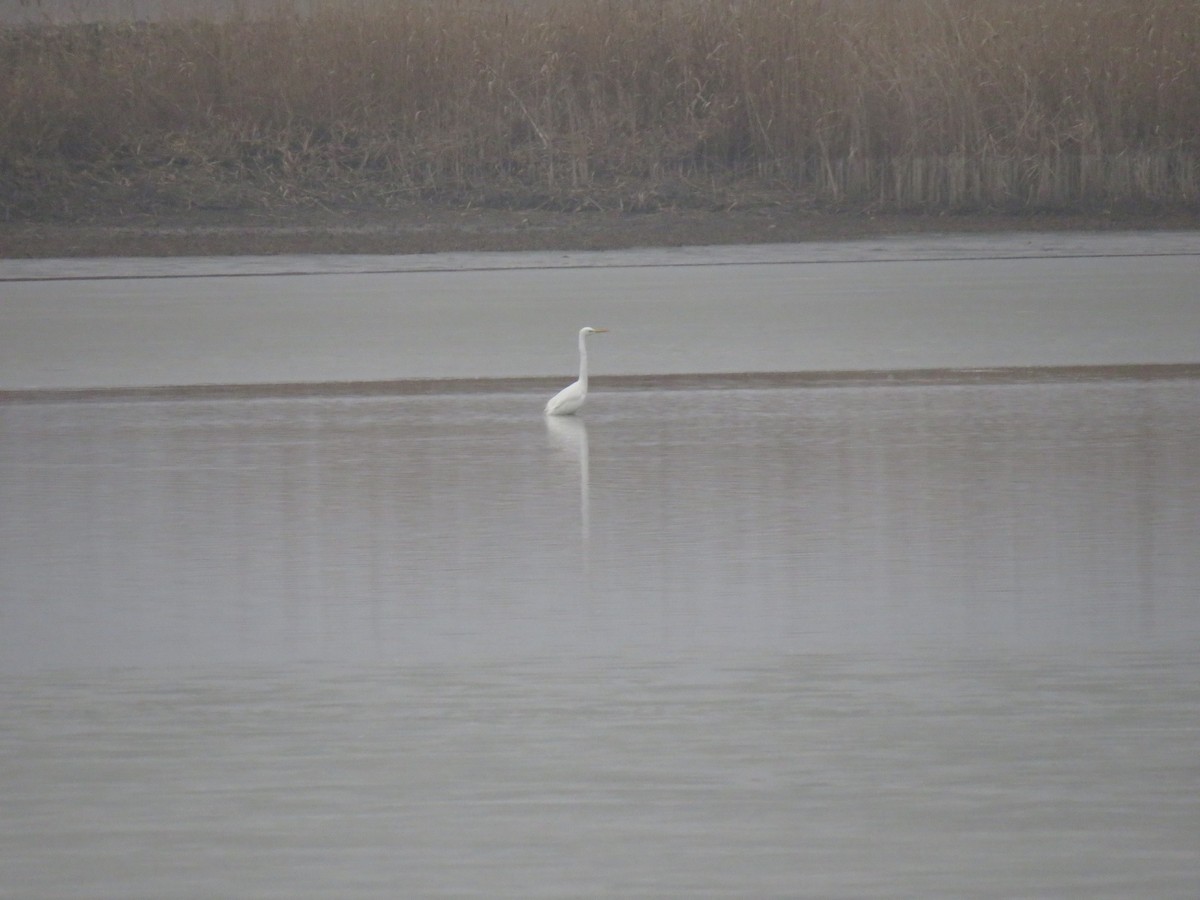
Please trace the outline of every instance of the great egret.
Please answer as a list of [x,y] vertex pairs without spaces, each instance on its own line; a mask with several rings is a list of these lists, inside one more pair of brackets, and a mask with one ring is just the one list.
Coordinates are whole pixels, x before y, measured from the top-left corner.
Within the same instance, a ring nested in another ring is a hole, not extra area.
[[575,414],[583,405],[587,396],[588,377],[587,360],[585,340],[588,335],[598,333],[606,333],[607,329],[587,326],[579,330],[578,341],[580,362],[579,379],[566,387],[548,401],[544,411],[546,415],[562,416]]

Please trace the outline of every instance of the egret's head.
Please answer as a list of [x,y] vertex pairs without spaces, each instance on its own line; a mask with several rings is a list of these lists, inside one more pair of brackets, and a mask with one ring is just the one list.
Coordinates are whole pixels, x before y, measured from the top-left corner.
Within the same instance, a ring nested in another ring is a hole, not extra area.
[[597,328],[589,326],[584,328],[580,331],[584,334],[607,333],[609,329],[603,328]]

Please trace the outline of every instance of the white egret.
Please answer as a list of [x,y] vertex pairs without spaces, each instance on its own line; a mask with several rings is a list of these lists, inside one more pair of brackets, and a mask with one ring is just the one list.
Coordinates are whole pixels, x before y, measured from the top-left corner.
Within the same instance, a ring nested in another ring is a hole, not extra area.
[[582,407],[586,399],[588,383],[587,357],[585,340],[588,335],[598,333],[606,333],[607,329],[587,326],[581,329],[578,336],[579,354],[580,360],[579,379],[566,387],[548,401],[544,411],[546,415],[572,415]]

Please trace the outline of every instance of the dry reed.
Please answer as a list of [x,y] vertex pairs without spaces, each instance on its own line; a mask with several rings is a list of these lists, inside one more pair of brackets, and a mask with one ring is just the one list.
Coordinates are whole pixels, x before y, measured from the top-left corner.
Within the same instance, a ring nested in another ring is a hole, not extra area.
[[767,183],[804,203],[954,210],[1060,208],[1127,203],[1200,204],[1200,4],[1192,0],[563,0],[331,0],[308,4],[302,16],[281,5],[273,15],[227,21],[21,27],[0,31],[0,205],[19,215],[69,183],[93,180],[118,202],[141,190],[157,203],[372,203],[419,196],[498,204],[649,206],[727,201],[730,184]]

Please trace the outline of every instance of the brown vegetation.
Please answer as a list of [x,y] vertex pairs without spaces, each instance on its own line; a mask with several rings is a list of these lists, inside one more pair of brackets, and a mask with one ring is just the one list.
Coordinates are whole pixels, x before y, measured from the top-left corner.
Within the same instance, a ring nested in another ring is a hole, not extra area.
[[0,31],[0,218],[75,219],[101,206],[135,211],[330,206],[380,209],[430,199],[463,205],[642,211],[670,207],[723,207],[766,196],[808,207],[889,210],[1084,210],[1124,204],[1196,209],[1200,200],[1200,3],[1190,0],[565,0],[328,0],[300,16],[282,5],[274,15],[236,20],[22,27]]

